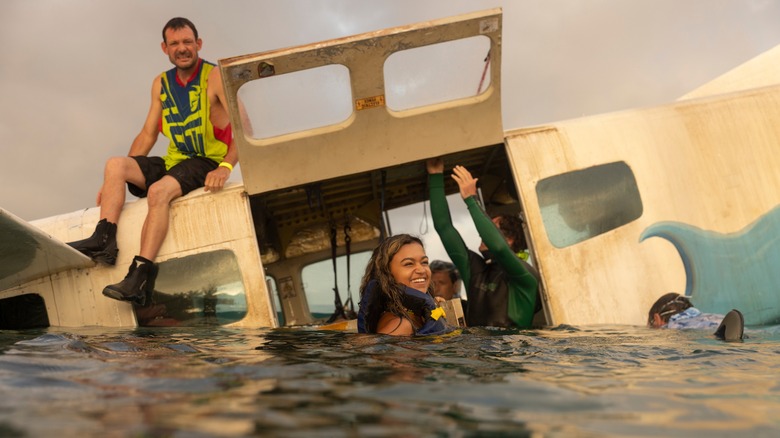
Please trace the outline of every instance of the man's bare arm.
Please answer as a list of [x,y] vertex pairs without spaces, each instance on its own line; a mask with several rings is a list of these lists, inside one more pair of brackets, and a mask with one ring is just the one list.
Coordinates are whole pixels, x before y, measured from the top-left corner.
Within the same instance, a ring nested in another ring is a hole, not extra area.
[[[230,164],[230,169],[224,166],[221,166],[207,174],[205,182],[205,190],[214,192],[221,190],[232,172],[232,167],[236,165],[239,159],[237,147],[233,138],[231,138],[227,153],[223,159],[223,162]],[[209,76],[209,86],[214,94],[216,102],[221,108],[229,123],[229,114],[227,102],[221,77],[221,72],[219,68],[213,68]],[[244,130],[247,134],[252,135],[252,127],[243,104],[239,99],[238,103],[239,109],[239,113]]]
[[160,122],[162,115],[162,103],[160,99],[161,86],[161,81],[160,77],[156,77],[152,85],[150,109],[145,121],[141,130],[132,143],[128,156],[144,156],[148,155],[158,138]]

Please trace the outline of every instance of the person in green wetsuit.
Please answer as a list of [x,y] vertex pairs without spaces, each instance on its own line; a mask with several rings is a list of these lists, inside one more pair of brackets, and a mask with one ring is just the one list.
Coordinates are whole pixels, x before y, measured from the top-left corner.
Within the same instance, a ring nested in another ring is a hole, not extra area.
[[479,254],[469,250],[452,223],[444,189],[444,163],[440,157],[426,161],[429,178],[431,213],[435,228],[448,254],[460,273],[466,288],[469,303],[465,319],[468,326],[486,326],[530,328],[537,307],[539,278],[536,270],[517,255],[522,249],[523,233],[520,218],[507,215],[490,218],[477,201],[477,181],[465,167],[454,166],[452,178],[457,182],[460,192],[482,241]]

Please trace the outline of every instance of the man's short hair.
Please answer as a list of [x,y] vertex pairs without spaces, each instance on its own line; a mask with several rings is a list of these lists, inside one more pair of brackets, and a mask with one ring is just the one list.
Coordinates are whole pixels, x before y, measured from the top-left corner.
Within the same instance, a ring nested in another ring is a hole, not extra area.
[[176,30],[188,27],[193,31],[195,39],[198,40],[198,32],[194,24],[189,20],[185,18],[181,17],[176,17],[169,20],[166,24],[162,30],[163,42],[167,43],[165,34],[168,29]]
[[440,260],[433,260],[429,265],[430,270],[433,272],[447,272],[452,283],[456,283],[460,278],[459,273],[453,263],[448,262]]
[[518,215],[499,215],[496,217],[500,218],[499,225],[499,229],[506,239],[513,239],[513,242],[511,246],[512,251],[516,253],[527,249],[527,245],[522,220]]

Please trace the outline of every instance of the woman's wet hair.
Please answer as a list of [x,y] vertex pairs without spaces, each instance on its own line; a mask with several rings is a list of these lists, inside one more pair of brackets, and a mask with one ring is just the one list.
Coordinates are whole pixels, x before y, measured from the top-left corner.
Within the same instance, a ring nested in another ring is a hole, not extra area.
[[648,316],[648,326],[653,326],[654,320],[654,315],[657,313],[665,324],[669,321],[670,317],[683,311],[693,306],[690,299],[677,293],[671,292],[660,297],[650,308]]

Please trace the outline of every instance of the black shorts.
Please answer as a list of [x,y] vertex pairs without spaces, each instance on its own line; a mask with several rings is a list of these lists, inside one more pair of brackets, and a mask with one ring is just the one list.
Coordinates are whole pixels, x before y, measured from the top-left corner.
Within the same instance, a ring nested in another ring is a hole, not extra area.
[[163,177],[167,175],[172,176],[180,185],[183,196],[191,191],[204,186],[206,175],[211,171],[217,168],[219,164],[212,160],[204,157],[195,157],[187,159],[173,166],[170,170],[166,171],[165,162],[163,158],[159,157],[135,156],[131,158],[136,160],[144,176],[147,189],[142,189],[133,184],[128,183],[128,190],[134,195],[140,198],[146,197],[148,188]]

